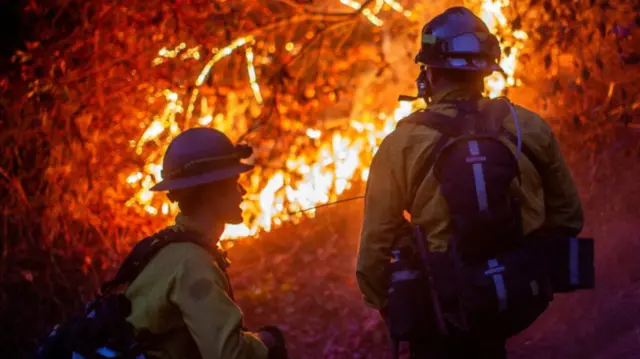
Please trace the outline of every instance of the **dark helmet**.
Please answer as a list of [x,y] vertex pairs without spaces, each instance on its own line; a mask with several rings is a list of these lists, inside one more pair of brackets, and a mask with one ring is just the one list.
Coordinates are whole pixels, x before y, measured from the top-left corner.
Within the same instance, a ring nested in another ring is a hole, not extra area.
[[485,23],[468,9],[463,7],[452,7],[433,19],[423,27],[421,47],[415,58],[416,63],[421,63],[429,67],[489,72],[501,71],[499,64],[501,54],[498,40],[488,29]]
[[181,133],[170,143],[163,160],[162,181],[150,189],[154,191],[176,190],[213,182],[229,178],[252,169],[253,165],[243,163],[239,161],[252,155],[252,148],[246,145],[234,145],[224,133],[210,128],[192,128]]

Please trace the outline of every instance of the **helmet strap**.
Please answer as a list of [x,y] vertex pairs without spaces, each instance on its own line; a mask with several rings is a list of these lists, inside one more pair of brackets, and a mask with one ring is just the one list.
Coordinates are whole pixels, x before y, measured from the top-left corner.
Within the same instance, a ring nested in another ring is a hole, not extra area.
[[418,88],[418,93],[417,97],[423,99],[427,104],[431,103],[431,98],[433,91],[433,89],[427,73],[427,67],[421,64],[420,69],[420,74],[416,80],[417,90]]

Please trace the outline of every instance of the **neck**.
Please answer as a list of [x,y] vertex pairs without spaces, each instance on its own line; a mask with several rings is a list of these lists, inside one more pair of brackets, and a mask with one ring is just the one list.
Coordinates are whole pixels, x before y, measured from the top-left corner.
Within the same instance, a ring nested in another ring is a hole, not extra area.
[[180,213],[176,219],[176,223],[186,229],[199,233],[205,238],[213,243],[217,243],[224,230],[224,223],[211,218],[213,217],[209,214],[197,212],[187,216]]
[[446,79],[441,79],[432,85],[432,94],[431,99],[434,104],[444,100],[474,99],[478,99],[482,98],[482,93],[484,89],[484,85],[482,81],[474,82],[476,81],[471,81],[463,83],[447,81]]

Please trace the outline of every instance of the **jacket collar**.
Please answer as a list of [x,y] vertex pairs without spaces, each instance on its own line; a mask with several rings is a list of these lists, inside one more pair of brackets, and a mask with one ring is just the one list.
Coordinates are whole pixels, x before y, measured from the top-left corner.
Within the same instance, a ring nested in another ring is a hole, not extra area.
[[189,231],[197,234],[200,239],[204,242],[209,245],[214,245],[218,242],[224,228],[222,226],[219,230],[215,225],[211,226],[204,226],[200,223],[180,212],[175,219],[175,223],[173,226],[174,230],[181,231]]
[[452,84],[451,86],[441,89],[437,92],[433,94],[431,98],[432,104],[436,104],[440,103],[444,101],[461,100],[478,100],[482,98],[482,94],[471,88],[463,86],[456,84]]

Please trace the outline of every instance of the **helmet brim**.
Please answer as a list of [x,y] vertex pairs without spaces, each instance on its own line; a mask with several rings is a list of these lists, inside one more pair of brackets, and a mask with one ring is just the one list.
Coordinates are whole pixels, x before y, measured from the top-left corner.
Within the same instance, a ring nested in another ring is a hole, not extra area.
[[[457,58],[428,58],[421,53],[420,53],[415,57],[415,62],[419,64],[426,65],[427,67],[436,68],[456,70],[476,71],[492,73],[493,71],[504,72],[503,70],[496,62],[488,60],[482,61],[485,63],[473,61],[473,59],[469,60],[462,57]],[[463,61],[453,61],[455,60],[465,60]]]
[[194,176],[172,179],[165,179],[158,183],[149,190],[153,191],[168,191],[182,189],[196,186],[231,178],[240,174],[252,170],[255,166],[243,163],[239,163],[228,167],[208,172]]
[[444,61],[429,61],[423,64],[432,68],[438,68],[455,70],[472,71],[492,73],[493,71],[503,72],[503,69],[499,65],[495,64],[489,64],[486,66],[477,66],[466,64],[468,65],[456,66],[452,66]]

